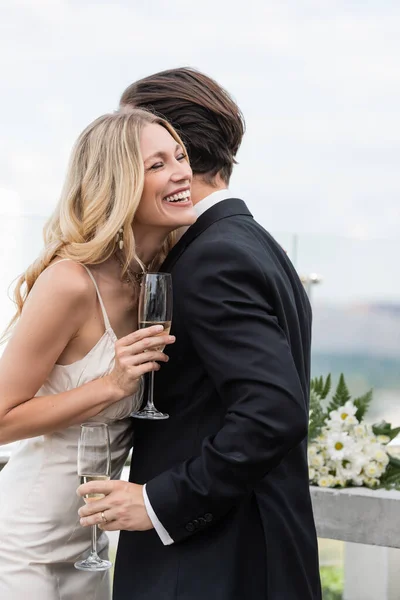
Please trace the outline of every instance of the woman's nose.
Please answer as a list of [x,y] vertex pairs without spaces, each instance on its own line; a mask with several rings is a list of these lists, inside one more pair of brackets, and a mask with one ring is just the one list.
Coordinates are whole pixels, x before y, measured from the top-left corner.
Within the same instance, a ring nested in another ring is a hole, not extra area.
[[192,178],[192,171],[187,161],[183,161],[178,163],[176,168],[172,176],[173,181],[178,181],[185,180],[189,182],[191,182]]

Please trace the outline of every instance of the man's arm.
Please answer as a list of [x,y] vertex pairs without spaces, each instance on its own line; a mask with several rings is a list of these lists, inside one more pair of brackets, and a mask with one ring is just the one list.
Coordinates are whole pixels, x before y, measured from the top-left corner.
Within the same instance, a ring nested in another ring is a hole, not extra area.
[[[288,342],[268,298],[268,284],[263,271],[253,257],[233,244],[217,242],[204,247],[196,257],[196,263],[186,284],[185,297],[181,299],[186,328],[191,336],[199,357],[210,376],[226,409],[226,416],[222,427],[217,434],[204,440],[200,456],[193,457],[147,482],[146,491],[151,506],[160,521],[175,542],[183,540],[221,518],[249,492],[263,476],[276,466],[289,451],[303,440],[307,433],[308,422],[307,405]],[[215,268],[211,268],[217,257],[218,261]]]

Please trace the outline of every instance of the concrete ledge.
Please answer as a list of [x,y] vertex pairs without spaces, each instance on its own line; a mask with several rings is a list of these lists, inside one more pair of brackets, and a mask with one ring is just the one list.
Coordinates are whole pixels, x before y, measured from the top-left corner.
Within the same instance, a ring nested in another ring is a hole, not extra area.
[[322,488],[315,486],[310,486],[313,507],[318,537],[341,540],[350,542],[396,548],[400,548],[400,491],[372,490],[360,487],[342,489]]

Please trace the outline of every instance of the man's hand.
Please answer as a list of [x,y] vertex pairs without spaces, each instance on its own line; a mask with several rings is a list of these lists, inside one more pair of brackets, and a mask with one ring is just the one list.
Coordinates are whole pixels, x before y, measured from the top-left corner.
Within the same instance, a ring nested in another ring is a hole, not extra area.
[[86,505],[79,509],[80,522],[82,526],[88,526],[96,524],[103,530],[108,531],[120,530],[139,531],[152,530],[153,526],[145,507],[143,495],[143,486],[123,481],[113,480],[109,481],[94,481],[78,486],[77,495],[84,497],[88,494],[104,494],[103,498],[93,498],[85,499]]

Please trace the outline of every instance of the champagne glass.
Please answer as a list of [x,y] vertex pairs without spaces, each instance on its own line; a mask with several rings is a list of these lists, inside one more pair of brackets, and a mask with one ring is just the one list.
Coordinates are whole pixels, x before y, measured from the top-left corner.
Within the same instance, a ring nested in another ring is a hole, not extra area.
[[[110,479],[111,469],[111,458],[108,426],[103,423],[89,422],[81,425],[81,430],[78,451],[77,470],[83,484],[92,481],[104,481]],[[86,571],[105,571],[113,565],[110,561],[101,559],[97,553],[97,524],[92,527],[92,541],[91,552],[87,558],[75,563],[75,568]],[[104,497],[104,494],[95,493],[89,494],[85,497],[85,503]]]
[[[139,306],[138,321],[140,329],[160,324],[164,326],[164,331],[158,335],[169,334],[171,326],[172,316],[172,281],[170,273],[147,273],[142,281],[139,302]],[[168,414],[158,411],[153,402],[154,378],[154,370],[148,374],[148,396],[145,408],[131,415],[136,418],[157,420],[170,418]],[[160,351],[165,348],[160,346]]]

